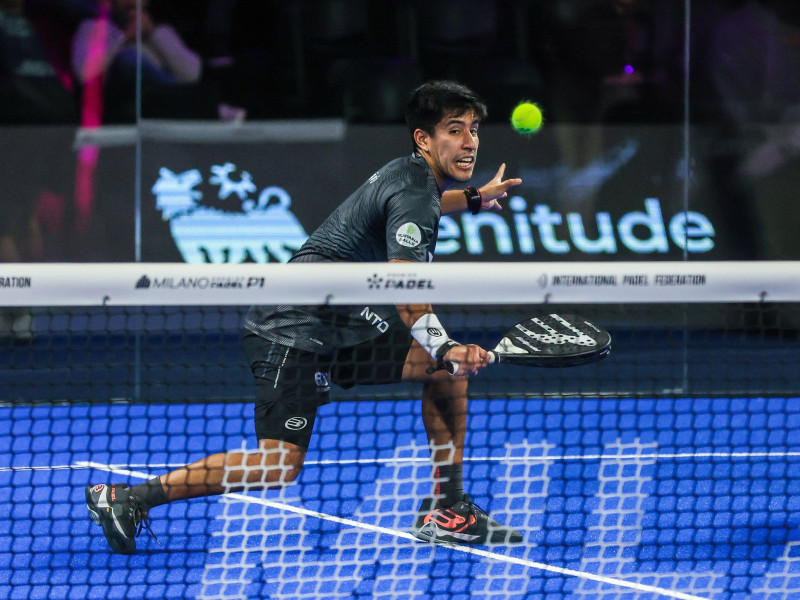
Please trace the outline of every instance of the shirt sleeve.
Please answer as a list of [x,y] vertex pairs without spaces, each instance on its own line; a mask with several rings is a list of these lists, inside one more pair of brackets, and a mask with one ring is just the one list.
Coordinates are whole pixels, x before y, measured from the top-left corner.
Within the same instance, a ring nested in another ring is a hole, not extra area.
[[414,262],[428,262],[428,250],[436,235],[439,216],[435,206],[427,196],[401,191],[390,199],[387,205],[386,235],[387,255],[389,260],[396,259]]

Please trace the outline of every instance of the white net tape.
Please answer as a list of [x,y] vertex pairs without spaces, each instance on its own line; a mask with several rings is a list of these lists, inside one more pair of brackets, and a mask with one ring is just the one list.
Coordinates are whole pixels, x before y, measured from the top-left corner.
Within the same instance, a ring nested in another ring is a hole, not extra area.
[[257,303],[308,304],[407,303],[419,302],[468,304],[490,302],[506,304],[592,302],[617,303],[676,302],[783,302],[800,300],[800,262],[761,261],[755,262],[476,263],[371,263],[187,265],[182,263],[60,264],[3,264],[0,268],[0,306],[196,305],[201,304],[242,305]]

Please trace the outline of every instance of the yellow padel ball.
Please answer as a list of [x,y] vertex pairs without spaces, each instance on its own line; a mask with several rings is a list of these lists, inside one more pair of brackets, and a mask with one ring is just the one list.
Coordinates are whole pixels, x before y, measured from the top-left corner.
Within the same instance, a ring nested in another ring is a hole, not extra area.
[[529,134],[537,132],[540,128],[543,122],[543,116],[540,108],[535,103],[529,102],[522,102],[513,109],[511,116],[511,123],[513,127],[518,133],[525,134]]

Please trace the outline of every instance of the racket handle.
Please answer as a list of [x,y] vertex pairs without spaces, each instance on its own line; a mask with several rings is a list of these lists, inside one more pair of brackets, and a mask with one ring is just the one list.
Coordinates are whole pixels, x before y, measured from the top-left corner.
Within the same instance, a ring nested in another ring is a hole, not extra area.
[[[446,369],[451,375],[455,375],[460,365],[456,362],[451,362],[449,361],[445,363]],[[500,362],[499,357],[497,353],[493,351],[488,351],[488,364],[494,364]]]

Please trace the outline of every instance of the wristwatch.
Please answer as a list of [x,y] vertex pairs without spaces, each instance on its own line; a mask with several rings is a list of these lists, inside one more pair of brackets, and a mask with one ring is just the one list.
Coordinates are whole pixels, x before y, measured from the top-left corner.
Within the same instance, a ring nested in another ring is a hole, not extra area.
[[466,198],[467,206],[473,215],[477,214],[480,212],[482,204],[482,198],[479,190],[472,186],[468,186],[464,191]]

